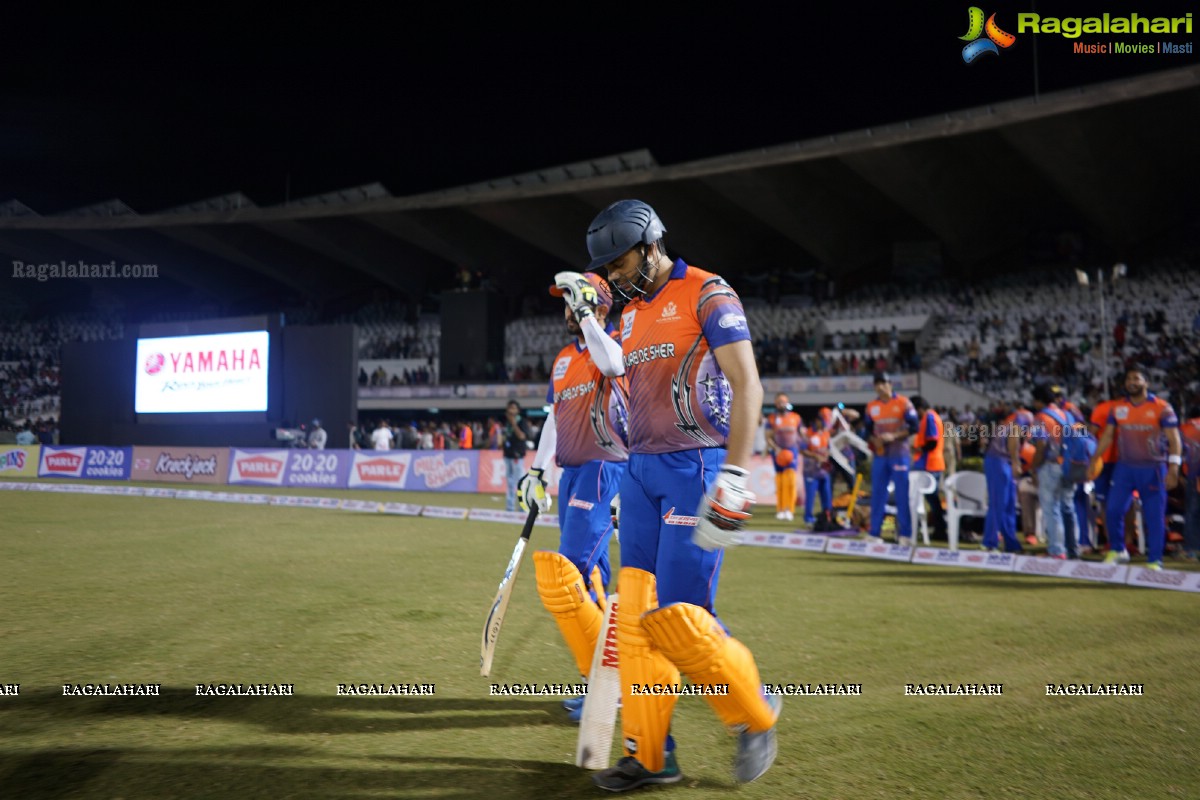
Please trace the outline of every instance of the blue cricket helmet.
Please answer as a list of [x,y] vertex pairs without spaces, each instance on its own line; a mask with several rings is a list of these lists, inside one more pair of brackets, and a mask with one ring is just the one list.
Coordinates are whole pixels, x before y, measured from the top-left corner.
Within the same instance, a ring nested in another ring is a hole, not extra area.
[[651,245],[661,239],[666,230],[653,208],[639,200],[620,200],[607,207],[592,222],[587,231],[587,248],[592,259],[587,268],[593,270],[610,263],[639,244]]

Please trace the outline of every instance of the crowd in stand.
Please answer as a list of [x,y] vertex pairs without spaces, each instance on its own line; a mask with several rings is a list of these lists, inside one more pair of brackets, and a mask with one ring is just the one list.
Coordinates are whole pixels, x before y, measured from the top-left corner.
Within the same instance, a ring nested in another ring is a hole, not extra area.
[[433,374],[429,367],[423,366],[417,367],[411,370],[403,368],[399,373],[389,374],[382,366],[378,366],[372,373],[368,374],[364,368],[360,367],[357,384],[361,387],[376,387],[426,385],[433,383]]
[[[489,417],[483,421],[475,419],[404,421],[394,423],[388,419],[379,419],[372,423],[356,424],[352,422],[347,425],[349,446],[353,449],[375,450],[500,450],[503,444],[503,433],[501,421],[497,418]],[[534,439],[540,431],[540,426],[531,422],[531,428]]]

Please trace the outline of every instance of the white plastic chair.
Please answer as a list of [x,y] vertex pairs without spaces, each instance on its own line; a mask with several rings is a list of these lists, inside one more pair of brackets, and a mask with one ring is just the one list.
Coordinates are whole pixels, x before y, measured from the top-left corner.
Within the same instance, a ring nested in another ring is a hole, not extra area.
[[[923,496],[933,494],[937,488],[937,481],[931,473],[923,471],[912,471],[909,476],[909,508],[912,521],[911,528],[914,538],[919,534],[927,547],[930,543],[926,504]],[[885,514],[890,514],[894,516],[898,513],[897,507],[892,503],[885,506]],[[889,500],[894,496],[895,489],[894,482],[889,482],[888,487]]]
[[[925,495],[932,495],[936,493],[938,488],[938,481],[932,473],[918,470],[910,473],[909,480],[909,496],[910,508],[913,513],[913,527],[914,535],[918,528],[918,521],[921,536],[926,547],[930,544],[928,518]],[[940,502],[940,498],[933,501]]]
[[947,531],[950,549],[957,551],[961,518],[965,516],[986,517],[987,509],[987,497],[986,480],[983,473],[971,471],[960,471],[949,477],[944,484],[946,503]]

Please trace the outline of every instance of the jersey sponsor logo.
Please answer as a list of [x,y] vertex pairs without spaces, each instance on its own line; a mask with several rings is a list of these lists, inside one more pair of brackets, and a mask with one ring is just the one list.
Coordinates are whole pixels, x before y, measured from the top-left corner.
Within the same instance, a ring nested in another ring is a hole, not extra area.
[[879,416],[881,410],[879,406],[871,406],[869,409],[870,416],[875,417]]
[[719,327],[729,329],[740,329],[745,327],[746,320],[744,316],[734,313],[728,313],[719,318],[718,323]]
[[677,313],[676,304],[672,301],[667,303],[662,310],[662,318],[676,317]]
[[631,310],[622,315],[622,328],[621,333],[622,339],[628,338],[632,335],[636,310]]
[[1127,418],[1129,413],[1129,406],[1119,406],[1114,409],[1114,414],[1115,418],[1119,420]]
[[568,503],[568,506],[590,511],[594,508],[595,504],[591,502],[579,499],[573,494]]
[[689,526],[693,527],[697,525],[699,521],[698,516],[693,516],[679,515],[675,514],[675,508],[673,507],[662,517],[665,523],[671,525]]
[[564,356],[556,361],[553,371],[553,380],[560,380],[565,376],[571,360],[571,356]]

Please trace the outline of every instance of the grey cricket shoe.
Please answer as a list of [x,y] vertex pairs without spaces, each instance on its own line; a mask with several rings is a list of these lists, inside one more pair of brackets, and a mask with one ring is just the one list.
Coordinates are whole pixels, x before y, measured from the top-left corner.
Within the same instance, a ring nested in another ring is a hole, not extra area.
[[[737,752],[734,763],[734,778],[739,783],[750,783],[765,774],[773,763],[777,755],[778,747],[776,737],[777,723],[765,731],[753,733],[743,731],[738,734]],[[768,695],[765,699],[775,712],[777,718],[781,711],[782,699],[776,695]]]

